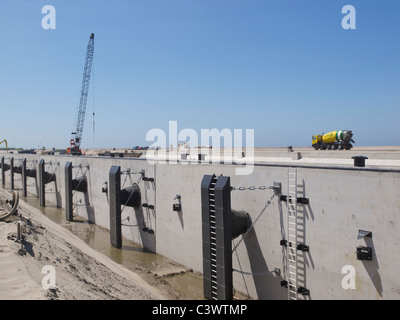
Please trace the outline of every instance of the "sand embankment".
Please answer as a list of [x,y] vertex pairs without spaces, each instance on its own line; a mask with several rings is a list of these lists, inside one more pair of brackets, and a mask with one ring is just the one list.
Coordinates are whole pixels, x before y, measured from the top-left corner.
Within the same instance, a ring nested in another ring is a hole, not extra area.
[[[29,206],[25,202],[20,202],[17,215],[0,222],[0,299],[22,299],[26,300],[37,299],[87,300],[114,299],[144,300],[165,299],[157,289],[151,286],[135,273],[116,263],[104,255],[94,250],[83,241],[66,229],[51,221],[38,210]],[[44,289],[41,282],[48,274],[42,272],[42,268],[46,266],[53,266],[55,273],[55,288]],[[11,199],[11,195],[4,190],[0,190],[0,210],[5,211],[11,207],[5,203],[5,199]],[[18,220],[22,224],[23,238],[21,241],[16,238]]]

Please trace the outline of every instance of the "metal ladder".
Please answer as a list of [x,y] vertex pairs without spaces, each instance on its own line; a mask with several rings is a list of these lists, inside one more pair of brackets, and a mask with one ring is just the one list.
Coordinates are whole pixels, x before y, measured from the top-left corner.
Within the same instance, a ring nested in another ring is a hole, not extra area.
[[298,264],[297,247],[298,243],[297,238],[298,235],[297,224],[297,168],[290,168],[289,166],[287,177],[288,175],[287,188],[287,242],[286,249],[287,247],[286,262],[286,274],[288,290],[288,300],[297,300],[298,296]]
[[216,254],[217,256],[216,231],[216,224],[215,201],[215,186],[217,181],[217,177],[213,176],[209,189],[210,213],[210,250],[211,272],[211,299],[217,300],[217,295],[218,291],[217,286],[217,260]]

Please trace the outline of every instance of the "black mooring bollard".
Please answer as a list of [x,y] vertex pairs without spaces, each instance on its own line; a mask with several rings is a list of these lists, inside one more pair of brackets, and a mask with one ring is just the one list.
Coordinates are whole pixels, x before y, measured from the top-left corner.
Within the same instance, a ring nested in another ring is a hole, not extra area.
[[354,159],[354,167],[365,167],[365,160],[369,158],[365,156],[353,156],[352,159]]

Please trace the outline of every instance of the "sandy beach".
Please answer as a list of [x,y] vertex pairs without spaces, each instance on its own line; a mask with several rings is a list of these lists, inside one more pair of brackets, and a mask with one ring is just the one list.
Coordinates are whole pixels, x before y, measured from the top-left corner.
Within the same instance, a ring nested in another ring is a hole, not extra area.
[[[17,214],[10,217],[0,223],[0,300],[47,300],[51,299],[70,300],[125,300],[153,300],[166,299],[159,290],[145,282],[138,274],[116,263],[104,255],[94,250],[83,241],[66,229],[50,220],[35,209],[20,201]],[[11,208],[5,199],[11,199],[11,195],[4,190],[0,190],[0,212],[6,212]],[[22,227],[22,239],[17,239],[17,227],[18,221]],[[51,286],[52,271],[45,270],[54,270],[55,287]]]

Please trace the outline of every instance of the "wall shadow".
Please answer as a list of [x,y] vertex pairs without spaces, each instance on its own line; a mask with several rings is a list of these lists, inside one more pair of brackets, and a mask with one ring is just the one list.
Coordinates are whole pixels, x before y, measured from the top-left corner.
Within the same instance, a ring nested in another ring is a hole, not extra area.
[[375,249],[372,238],[364,237],[365,242],[365,246],[372,248],[372,261],[362,260],[361,261],[367,272],[376,290],[380,297],[382,297],[383,289],[381,278],[379,272],[379,265]]
[[268,271],[270,272],[275,269],[269,270],[268,265],[264,257],[256,234],[254,228],[252,228],[244,239],[244,243],[246,247],[249,259],[251,271],[254,275],[252,275],[255,287],[257,294],[257,298],[261,300],[274,299],[285,299],[287,296],[286,290],[280,286],[281,281],[283,280],[281,276],[271,275],[273,274],[266,274],[258,275],[256,274],[263,273]]
[[[141,239],[143,248],[144,248],[152,252],[156,252],[156,242],[155,231],[145,218],[145,210],[146,212],[146,216],[150,215],[149,214],[148,210],[150,210],[148,207],[144,208],[141,206],[138,208],[134,208],[134,211],[137,223],[138,230],[140,238]],[[152,234],[150,230],[154,231],[153,232]]]

